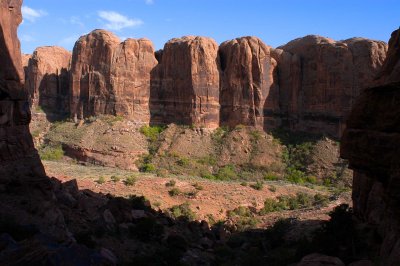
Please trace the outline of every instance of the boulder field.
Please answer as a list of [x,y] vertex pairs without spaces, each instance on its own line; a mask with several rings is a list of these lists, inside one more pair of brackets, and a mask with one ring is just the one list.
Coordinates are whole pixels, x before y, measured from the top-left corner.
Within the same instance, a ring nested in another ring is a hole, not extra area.
[[387,44],[381,41],[356,38],[340,41],[313,35],[294,40],[274,50],[256,37],[244,37],[224,42],[219,47],[214,40],[204,37],[188,36],[169,40],[162,50],[155,52],[151,41],[146,39],[128,39],[122,42],[113,33],[103,30],[95,30],[77,40],[72,54],[55,47],[39,47],[32,56],[26,69],[26,86],[31,96],[31,106],[40,105],[49,113],[56,112],[68,113],[72,118],[81,119],[102,114],[122,116],[140,124],[167,124],[172,123],[211,128],[242,125],[255,126],[267,130],[282,127],[292,130],[322,133],[339,138],[344,130],[346,119],[356,98],[363,89],[371,86],[386,56]]

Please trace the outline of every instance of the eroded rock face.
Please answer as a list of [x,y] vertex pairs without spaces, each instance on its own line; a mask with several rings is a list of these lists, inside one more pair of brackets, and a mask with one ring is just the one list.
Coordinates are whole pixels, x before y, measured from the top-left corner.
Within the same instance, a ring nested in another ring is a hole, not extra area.
[[135,40],[129,39],[122,43],[116,36],[109,32],[102,30],[96,30],[80,38],[75,44],[72,58],[71,71],[71,76],[72,80],[71,85],[71,115],[81,118],[102,114],[119,115],[123,115],[129,118],[136,119],[140,122],[149,122],[148,100],[150,92],[150,75],[151,71],[157,62],[154,56],[154,50],[151,42],[145,39]]
[[400,223],[398,217],[400,217],[400,199],[399,195],[400,187],[400,132],[400,82],[392,83],[396,78],[397,66],[400,61],[400,49],[398,43],[398,33],[394,32],[389,43],[389,51],[381,73],[385,73],[380,82],[388,81],[388,84],[366,89],[357,100],[347,122],[347,128],[344,132],[341,144],[341,156],[349,160],[350,166],[354,170],[353,191],[353,199],[354,211],[359,218],[376,227],[377,234],[382,238],[380,253],[380,265],[397,265],[400,260]]
[[33,111],[39,107],[47,113],[62,114],[69,114],[69,70],[71,58],[71,53],[63,48],[54,46],[49,47],[40,47],[36,49],[30,58],[26,70],[25,87],[28,93],[31,107]]
[[[355,99],[363,89],[371,85],[374,77],[384,61],[387,49],[387,45],[383,42],[359,38],[355,38],[342,41],[338,41],[313,35],[294,40],[279,48],[293,55],[293,58],[289,55],[280,53],[276,58],[278,62],[278,72],[283,75],[279,77],[280,85],[280,90],[284,96],[281,101],[281,107],[288,108],[281,111],[288,114],[289,127],[294,130],[313,132],[323,132],[339,138],[345,126],[345,120],[350,111]],[[295,74],[288,81],[282,81],[290,74]],[[299,65],[300,60],[301,72],[299,79],[297,71]],[[293,101],[289,104],[285,103],[286,98]]]
[[[271,57],[270,52],[271,48],[266,45],[259,39],[255,37],[244,37],[222,43],[219,50],[222,72],[220,93],[221,113],[221,124],[233,127],[240,124],[251,126],[264,126],[264,109],[275,109],[278,101],[274,98],[278,95],[274,86],[274,71],[277,65],[276,61]],[[267,99],[271,91],[274,99]]]
[[384,64],[380,72],[377,77],[376,83],[377,85],[386,84],[394,82],[400,82],[400,28],[392,33],[389,43],[389,47],[387,55],[387,59]]
[[155,123],[174,123],[208,127],[214,128],[219,126],[219,87],[218,46],[215,41],[209,38],[201,37],[187,36],[182,38],[173,39],[166,43],[163,51],[158,53],[160,60],[160,65],[152,72],[152,121]]

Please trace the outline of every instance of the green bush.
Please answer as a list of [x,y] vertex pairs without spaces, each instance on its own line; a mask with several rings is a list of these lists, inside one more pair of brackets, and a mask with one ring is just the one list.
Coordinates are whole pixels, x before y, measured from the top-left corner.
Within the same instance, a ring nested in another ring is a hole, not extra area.
[[264,185],[262,181],[258,181],[254,184],[251,184],[250,187],[256,190],[262,190]]
[[235,224],[237,228],[237,231],[244,231],[250,229],[255,228],[259,221],[254,215],[248,207],[240,206],[232,210],[228,211],[227,213],[227,217],[232,220]]
[[237,179],[237,174],[234,166],[232,165],[227,165],[219,169],[216,175],[216,179],[221,180],[233,180]]
[[129,176],[125,179],[124,184],[127,186],[132,186],[136,183],[137,179],[136,176],[132,175],[130,176]]
[[178,188],[174,188],[170,190],[169,189],[168,194],[172,197],[173,197],[177,196],[181,194],[181,192]]
[[61,145],[57,145],[59,146],[47,146],[39,150],[39,154],[41,159],[44,160],[53,161],[57,161],[62,159],[64,155],[64,152]]
[[268,187],[269,191],[273,192],[273,193],[277,191],[277,188],[275,186],[271,185],[270,187],[269,185],[269,189]]
[[156,166],[155,168],[154,164],[150,163],[144,163],[140,168],[139,170],[142,172],[149,173],[155,172],[156,170]]
[[104,176],[100,176],[96,182],[99,184],[104,184],[106,181]]
[[276,174],[272,173],[267,173],[265,174],[264,174],[263,178],[265,179],[263,180],[274,181],[275,181],[279,179],[279,178]]
[[285,210],[293,210],[312,207],[313,206],[319,206],[322,199],[326,199],[324,195],[314,196],[314,197],[308,194],[299,192],[294,196],[288,196],[282,195],[274,199],[267,199],[265,200],[263,209],[260,210],[260,215],[264,215],[268,213],[273,212]]
[[217,180],[217,177],[210,173],[202,173],[201,176],[202,178],[212,180]]
[[288,167],[285,178],[289,181],[296,184],[302,184],[304,183],[306,178],[307,178],[306,174],[300,170],[298,170],[294,168],[290,167],[289,169]]
[[159,126],[147,126],[147,125],[140,128],[140,132],[151,142],[153,142],[157,141],[160,134],[166,128]]
[[217,159],[215,157],[211,156],[206,156],[204,157],[203,157],[197,160],[197,162],[203,165],[207,165],[214,166],[217,164]]
[[192,186],[197,190],[202,190],[205,188],[203,186],[198,183],[194,183]]
[[174,206],[169,209],[169,212],[172,217],[176,219],[179,218],[183,217],[189,219],[187,220],[192,221],[196,219],[196,215],[190,208],[190,207],[189,203],[182,203],[184,204]]
[[180,158],[177,162],[178,165],[184,167],[184,166],[188,166],[190,164],[190,160],[187,158]]
[[109,178],[115,183],[119,182],[121,179],[121,177],[114,175]]
[[167,187],[174,187],[176,185],[176,181],[175,180],[171,180],[164,185]]
[[329,201],[329,196],[323,195],[319,193],[318,193],[314,195],[314,201],[316,205],[319,205],[324,207],[328,205]]

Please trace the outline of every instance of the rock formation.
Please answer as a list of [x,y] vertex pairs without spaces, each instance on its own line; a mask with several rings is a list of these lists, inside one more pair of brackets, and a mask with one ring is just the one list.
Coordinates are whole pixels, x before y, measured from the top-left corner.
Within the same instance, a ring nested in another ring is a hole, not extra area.
[[69,112],[69,69],[71,57],[71,53],[60,47],[52,46],[54,47],[40,47],[36,49],[30,58],[26,70],[25,87],[29,95],[32,111],[39,107],[47,113],[68,114]]
[[[355,38],[337,42],[332,39],[311,35],[294,40],[279,48],[293,55],[290,60],[290,55],[279,53],[277,57],[280,89],[281,95],[281,106],[288,109],[281,110],[283,114],[287,113],[288,125],[290,129],[311,132],[323,132],[339,138],[345,126],[346,117],[350,111],[355,99],[360,93],[362,89],[371,85],[374,77],[385,59],[387,47],[384,42]],[[300,77],[298,76],[299,62],[301,69]],[[288,81],[286,76],[295,74]],[[283,101],[288,99],[292,101],[288,103]]]
[[400,59],[399,61],[400,55],[400,28],[393,32],[390,39],[389,44],[390,49],[388,50],[387,59],[384,64],[381,70],[377,76],[376,84],[378,85],[391,83],[394,82],[400,82]]
[[341,144],[341,156],[349,160],[350,166],[354,170],[353,189],[353,206],[355,214],[362,220],[377,228],[376,233],[382,240],[380,244],[380,265],[398,265],[400,258],[400,212],[398,207],[400,203],[399,193],[400,189],[400,96],[400,85],[398,73],[400,62],[399,30],[393,33],[389,45],[388,56],[385,61],[378,81],[384,84],[377,87],[366,89],[357,100],[347,122],[347,128],[344,132]]
[[[220,92],[221,114],[221,124],[233,127],[240,124],[252,126],[264,126],[264,110],[270,91],[274,85],[273,74],[276,66],[276,62],[270,55],[271,48],[264,44],[260,39],[253,37],[244,37],[222,43],[219,50],[222,74]],[[270,99],[268,102],[272,109],[277,99]],[[274,96],[278,96],[275,92]]]
[[160,64],[153,72],[152,83],[152,120],[156,123],[173,123],[209,127],[219,127],[219,77],[218,46],[215,41],[209,38],[188,36],[181,38],[173,39],[166,43],[162,52],[159,52]]
[[24,78],[21,60],[20,44],[17,35],[17,28],[22,20],[21,11],[22,0],[15,0],[11,1],[0,1],[0,60],[1,64],[0,73],[0,209],[1,225],[3,229],[5,220],[14,226],[14,221],[23,226],[33,225],[42,231],[60,240],[66,240],[67,232],[64,227],[64,222],[59,210],[54,206],[54,196],[50,190],[50,181],[46,176],[38,155],[34,147],[28,126],[31,118],[27,99],[27,95],[22,82]]
[[146,39],[141,39],[137,40],[129,39],[122,43],[116,36],[109,32],[102,30],[95,30],[79,39],[74,46],[71,68],[71,115],[81,118],[102,114],[119,115],[123,115],[129,118],[135,119],[139,122],[148,123],[149,119],[148,101],[150,93],[150,73],[157,63],[154,54],[154,50],[151,42]]

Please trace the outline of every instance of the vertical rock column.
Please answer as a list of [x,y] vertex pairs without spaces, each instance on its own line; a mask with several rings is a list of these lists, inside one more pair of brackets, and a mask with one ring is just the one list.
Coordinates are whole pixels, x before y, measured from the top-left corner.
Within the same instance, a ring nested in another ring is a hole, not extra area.
[[215,41],[209,38],[188,36],[188,37],[173,39],[166,43],[162,52],[159,52],[160,64],[152,74],[152,119],[154,123],[174,123],[214,128],[219,126],[219,82],[218,53],[218,46]]
[[[269,99],[267,106],[265,106],[268,97],[272,87],[276,90],[277,88],[273,80],[276,61],[270,55],[270,47],[266,46],[262,41],[254,37],[244,37],[222,43],[219,49],[222,73],[220,92],[221,114],[221,125],[225,125],[233,127],[239,124],[254,126],[264,127],[264,107],[273,109],[277,99]],[[276,91],[273,92],[277,95]]]

